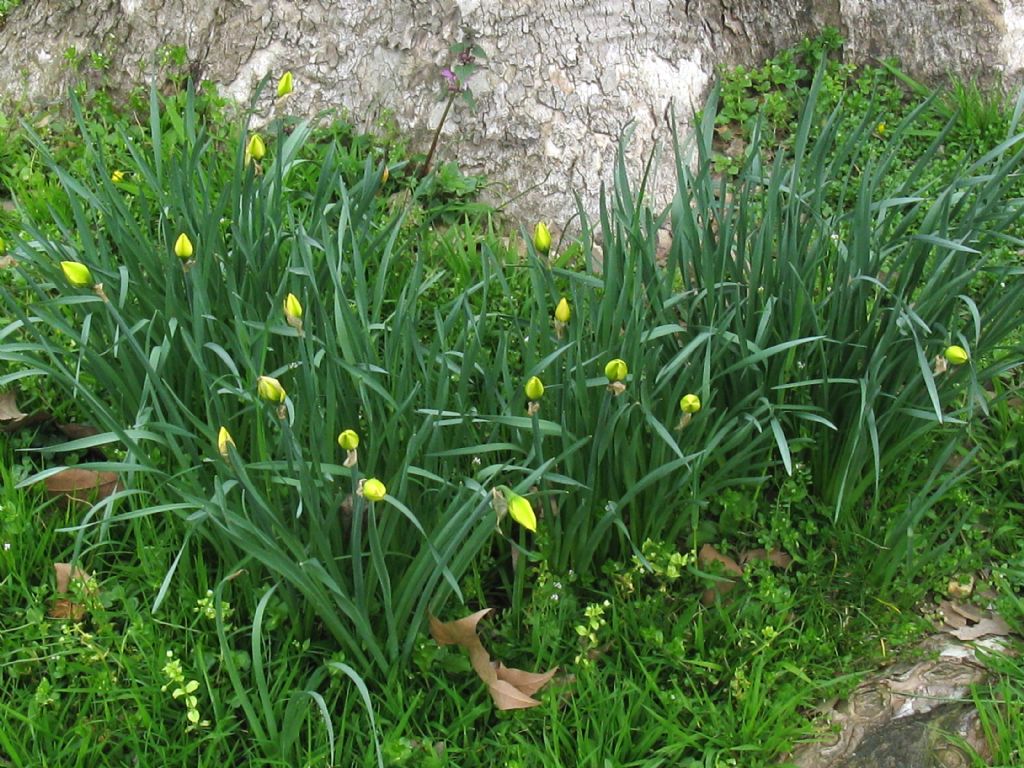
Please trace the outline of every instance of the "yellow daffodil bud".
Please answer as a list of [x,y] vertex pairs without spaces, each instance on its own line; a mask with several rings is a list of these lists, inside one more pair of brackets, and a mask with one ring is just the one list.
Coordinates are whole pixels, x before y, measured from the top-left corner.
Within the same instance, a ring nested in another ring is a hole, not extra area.
[[339,434],[338,441],[341,448],[347,451],[355,450],[358,447],[360,439],[357,433],[351,429],[346,429]]
[[626,379],[628,372],[628,367],[625,361],[617,358],[608,362],[603,370],[610,383],[620,382]]
[[122,182],[125,177],[125,172],[120,170],[114,170],[111,175],[111,181],[116,184]]
[[386,184],[390,175],[388,166],[385,166],[382,173],[381,180],[381,185]]
[[236,446],[233,439],[226,427],[221,426],[218,433],[217,442],[218,452],[225,458],[229,458],[229,447],[232,448]]
[[293,88],[293,76],[291,71],[286,71],[278,81],[276,93],[278,98],[283,98],[292,92]]
[[246,164],[253,160],[259,161],[266,155],[266,147],[264,141],[258,133],[253,133],[249,140],[245,152],[245,160]]
[[510,491],[506,491],[506,497],[508,508],[508,514],[521,526],[532,532],[536,532],[537,528],[537,519],[531,504],[528,500],[521,496]]
[[967,352],[962,346],[952,345],[945,349],[944,354],[945,359],[951,364],[956,365],[961,365],[969,361],[969,356]]
[[701,408],[701,402],[699,398],[696,394],[685,394],[680,401],[680,409],[687,414],[693,414],[698,412]]
[[302,317],[303,315],[303,308],[298,298],[290,292],[286,297],[283,303],[283,310],[286,321],[288,325],[295,329],[301,334],[303,329]]
[[533,237],[534,248],[540,253],[546,255],[550,250],[552,240],[551,235],[545,223],[542,221],[536,224]]
[[290,292],[286,297],[283,303],[283,310],[286,321],[290,326],[301,332],[302,326],[303,307],[297,297]]
[[303,315],[303,308],[297,297],[290,292],[286,297],[283,304],[283,310],[286,317],[300,319]]
[[379,480],[375,478],[369,478],[364,481],[361,486],[361,495],[370,502],[379,502],[385,498],[387,491],[385,485]]
[[566,298],[562,296],[556,307],[554,315],[557,321],[564,324],[569,322],[571,315],[571,308]]
[[86,287],[92,285],[94,281],[90,271],[86,265],[73,261],[61,261],[61,268],[65,276],[70,284],[76,287]]
[[174,245],[174,251],[177,256],[182,259],[187,259],[193,256],[194,250],[192,242],[187,235],[183,232],[177,238]]
[[281,404],[285,402],[287,396],[285,390],[277,379],[269,376],[261,376],[257,378],[257,392],[260,398],[272,403]]
[[545,388],[539,377],[533,375],[526,383],[524,388],[527,398],[534,401],[539,400],[543,397]]

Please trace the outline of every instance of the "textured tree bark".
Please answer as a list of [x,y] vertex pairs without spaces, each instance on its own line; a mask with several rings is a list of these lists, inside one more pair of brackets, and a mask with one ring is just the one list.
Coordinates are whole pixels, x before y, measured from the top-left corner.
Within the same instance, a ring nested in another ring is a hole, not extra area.
[[[441,159],[456,159],[469,171],[484,172],[497,182],[490,195],[527,221],[543,216],[559,229],[576,211],[572,191],[580,193],[588,210],[594,211],[600,184],[609,180],[617,142],[628,125],[633,132],[629,156],[635,168],[657,142],[665,143],[667,116],[674,107],[682,124],[702,101],[717,67],[758,61],[831,23],[848,38],[848,53],[858,61],[897,55],[911,74],[930,80],[952,73],[969,78],[1003,73],[1008,84],[1019,82],[1024,66],[1024,0],[528,0],[503,4],[481,0],[202,0],[31,0],[12,12],[0,32],[0,95],[31,106],[63,102],[74,77],[64,59],[72,46],[85,58],[98,53],[109,65],[99,76],[122,91],[161,76],[161,60],[173,47],[185,47],[193,76],[218,83],[223,91],[244,102],[262,75],[293,70],[297,86],[288,110],[311,115],[334,107],[367,130],[386,112],[425,149],[443,108],[439,68],[449,63],[448,45],[469,35],[490,53],[488,67],[470,82],[480,105],[476,113],[454,108],[440,146]],[[660,177],[655,190],[664,196],[670,183]]]

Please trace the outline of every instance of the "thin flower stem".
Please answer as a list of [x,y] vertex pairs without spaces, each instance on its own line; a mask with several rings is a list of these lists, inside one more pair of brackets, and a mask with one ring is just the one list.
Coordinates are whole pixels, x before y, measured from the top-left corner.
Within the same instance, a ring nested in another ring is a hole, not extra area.
[[460,91],[453,91],[449,98],[434,134],[432,142],[428,152],[426,158],[420,168],[419,174],[421,178],[425,177],[429,171],[434,156],[439,142],[440,135],[454,101]]

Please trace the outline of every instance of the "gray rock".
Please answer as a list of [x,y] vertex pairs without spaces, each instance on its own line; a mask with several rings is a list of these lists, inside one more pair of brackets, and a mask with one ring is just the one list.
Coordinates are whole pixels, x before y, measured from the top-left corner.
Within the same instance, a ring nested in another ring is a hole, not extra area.
[[865,735],[853,753],[847,758],[836,764],[836,768],[968,768],[971,764],[969,753],[959,747],[956,738],[977,744],[980,736],[977,711],[967,704],[943,704],[929,711],[889,721]]
[[928,639],[921,648],[930,655],[925,661],[896,664],[865,680],[843,701],[824,711],[831,728],[829,732],[813,743],[800,746],[785,763],[803,768],[966,768],[972,764],[966,745],[983,757],[988,751],[976,711],[970,703],[970,688],[986,681],[987,672],[977,659],[972,648],[941,634]]

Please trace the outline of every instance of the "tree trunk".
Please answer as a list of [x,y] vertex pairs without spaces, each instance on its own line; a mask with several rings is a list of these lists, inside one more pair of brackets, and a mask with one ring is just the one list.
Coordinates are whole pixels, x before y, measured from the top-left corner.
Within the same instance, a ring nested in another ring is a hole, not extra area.
[[[542,217],[561,229],[575,212],[574,189],[593,213],[601,183],[609,180],[617,142],[628,125],[634,130],[629,154],[635,170],[655,142],[667,140],[666,117],[673,107],[683,126],[705,95],[717,67],[756,62],[830,24],[839,27],[848,40],[847,52],[860,62],[899,55],[910,74],[930,81],[952,72],[966,78],[1004,73],[1007,84],[1020,80],[1024,58],[1024,8],[1019,0],[634,0],[524,0],[504,6],[483,0],[380,0],[376,2],[279,0],[29,0],[9,14],[0,33],[0,94],[30,107],[64,103],[69,85],[83,73],[125,92],[166,72],[175,52],[185,52],[193,76],[218,83],[226,94],[245,102],[262,75],[294,71],[296,87],[287,105],[291,112],[311,115],[334,107],[367,130],[384,115],[392,115],[423,152],[442,111],[440,68],[450,63],[449,45],[470,36],[491,56],[486,69],[471,79],[479,110],[453,109],[441,141],[440,160],[455,159],[469,172],[483,172],[496,182],[490,195],[528,223]],[[665,194],[671,182],[662,178],[656,192]],[[79,75],[66,62],[78,60]]]

